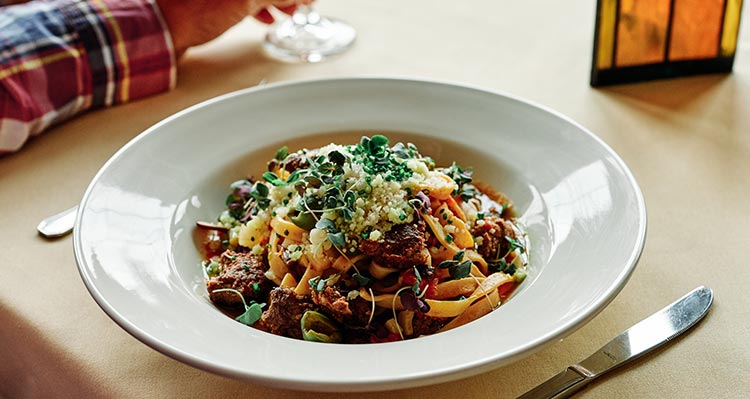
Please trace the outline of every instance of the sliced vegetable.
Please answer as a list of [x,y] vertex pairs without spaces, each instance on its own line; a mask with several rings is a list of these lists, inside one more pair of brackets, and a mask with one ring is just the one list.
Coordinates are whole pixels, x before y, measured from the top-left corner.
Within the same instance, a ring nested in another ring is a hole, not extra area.
[[301,212],[296,216],[290,217],[290,220],[297,226],[305,230],[309,231],[313,229],[316,224],[316,220],[312,213],[308,212]]
[[306,311],[301,318],[301,326],[303,339],[307,341],[329,343],[337,343],[342,341],[342,335],[337,325],[334,324],[327,316],[315,311]]

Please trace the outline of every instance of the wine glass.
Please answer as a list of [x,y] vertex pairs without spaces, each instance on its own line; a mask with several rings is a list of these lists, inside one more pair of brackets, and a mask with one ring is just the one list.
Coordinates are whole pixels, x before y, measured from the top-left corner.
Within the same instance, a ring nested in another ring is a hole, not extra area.
[[263,42],[263,48],[270,57],[287,62],[303,62],[314,63],[323,61],[332,56],[342,53],[351,47],[356,37],[356,31],[348,24],[338,19],[322,16],[310,6],[300,5],[290,18],[276,23],[271,26]]

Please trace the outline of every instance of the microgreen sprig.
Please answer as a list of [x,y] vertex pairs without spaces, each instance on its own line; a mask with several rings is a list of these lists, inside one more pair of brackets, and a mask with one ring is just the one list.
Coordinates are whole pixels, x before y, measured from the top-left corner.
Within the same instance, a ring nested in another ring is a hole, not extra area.
[[469,184],[473,180],[472,176],[473,172],[473,168],[467,168],[465,169],[453,162],[451,166],[443,169],[443,172],[456,182],[458,186],[453,194],[461,197],[465,201],[467,201],[474,197],[476,197],[479,193],[473,185]]
[[525,253],[525,248],[523,244],[519,241],[508,236],[504,236],[505,239],[510,245],[508,252],[512,252],[517,249],[518,249],[521,254]]
[[288,147],[286,146],[281,146],[283,147],[279,148],[275,154],[274,159],[275,159],[279,161],[283,161],[287,158],[288,154]]
[[[514,276],[517,270],[515,265],[506,261],[508,255],[516,250],[521,254],[525,253],[526,249],[521,241],[508,236],[504,236],[504,239],[509,243],[509,247],[505,254],[501,256],[499,256],[495,259],[488,261],[488,266],[492,272],[502,272]],[[498,246],[498,251],[500,250],[500,246]]]
[[320,218],[317,222],[315,226],[318,229],[327,231],[327,237],[335,247],[343,247],[346,242],[346,238],[344,232],[340,231],[336,228],[335,224],[332,220],[325,218]]
[[412,292],[413,290],[414,294],[419,295],[420,293],[420,289],[422,281],[422,277],[421,275],[415,266],[414,268],[413,266],[413,270],[415,277],[416,280],[412,287]]
[[458,184],[459,188],[465,184],[471,183],[472,179],[473,169],[469,168],[465,169],[453,162],[452,165],[444,170],[444,173],[450,177]]
[[236,181],[229,186],[233,190],[227,197],[225,202],[228,208],[230,215],[236,219],[243,221],[256,214],[260,210],[266,209],[270,204],[270,199],[268,198],[269,190],[268,186],[260,182],[253,183],[249,180],[245,179]]
[[463,260],[465,254],[465,250],[460,250],[454,255],[453,259],[444,261],[439,264],[438,267],[443,269],[448,268],[451,278],[455,279],[459,279],[467,277],[470,273],[472,264],[471,260]]
[[352,276],[357,282],[360,286],[365,287],[373,280],[357,272],[356,272],[352,274]]
[[231,292],[236,294],[241,298],[245,311],[245,312],[234,319],[246,325],[251,326],[260,319],[263,311],[262,308],[267,304],[263,303],[256,303],[255,301],[251,301],[249,306],[245,301],[244,297],[238,290],[230,288],[224,288],[220,289],[212,290],[212,293],[227,292]]

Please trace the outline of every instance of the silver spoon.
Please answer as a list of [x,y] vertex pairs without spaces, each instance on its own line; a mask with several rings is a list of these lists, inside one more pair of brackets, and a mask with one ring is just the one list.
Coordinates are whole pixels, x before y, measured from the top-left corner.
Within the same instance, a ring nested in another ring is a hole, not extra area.
[[42,220],[37,227],[38,232],[43,236],[47,238],[55,238],[64,236],[71,232],[74,226],[78,208],[78,206],[75,206],[59,213],[48,217]]

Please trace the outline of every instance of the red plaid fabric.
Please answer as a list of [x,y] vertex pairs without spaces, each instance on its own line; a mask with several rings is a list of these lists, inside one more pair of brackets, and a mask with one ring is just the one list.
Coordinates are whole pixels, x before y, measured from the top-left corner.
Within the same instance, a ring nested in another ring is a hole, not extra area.
[[176,79],[175,58],[170,36],[159,10],[153,0],[38,0],[23,4],[0,7],[0,153],[18,150],[28,138],[40,133],[50,126],[89,109],[121,103],[167,90],[174,86]]

